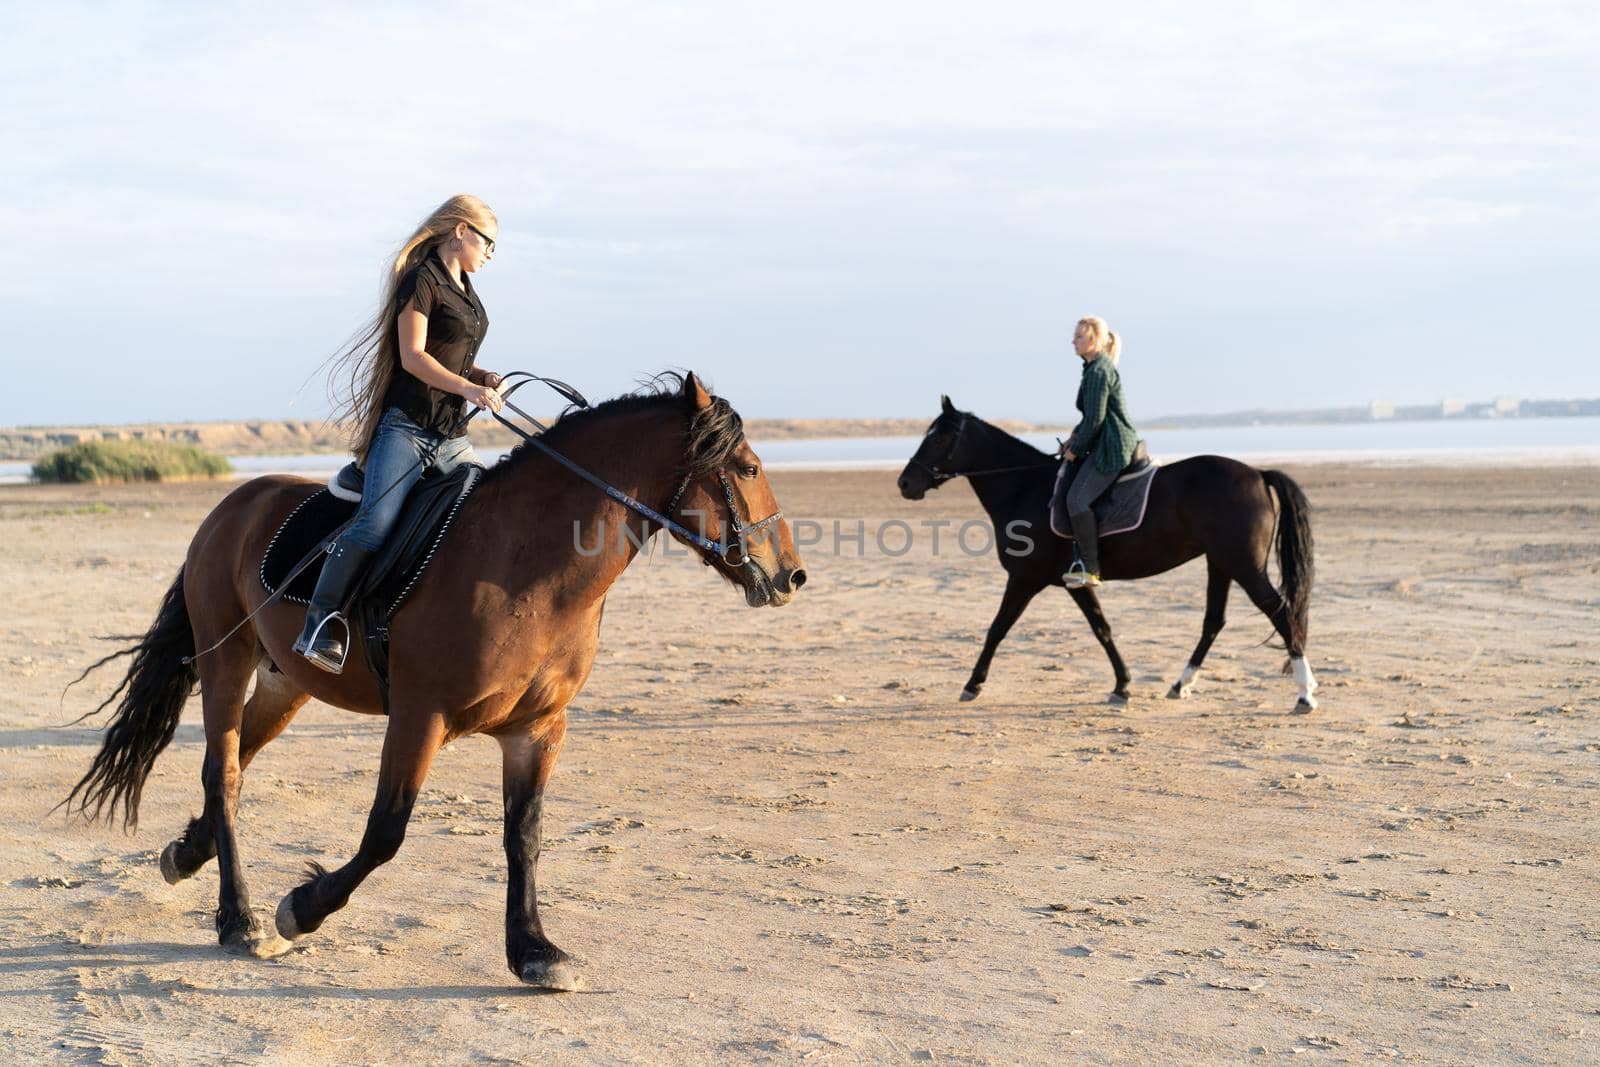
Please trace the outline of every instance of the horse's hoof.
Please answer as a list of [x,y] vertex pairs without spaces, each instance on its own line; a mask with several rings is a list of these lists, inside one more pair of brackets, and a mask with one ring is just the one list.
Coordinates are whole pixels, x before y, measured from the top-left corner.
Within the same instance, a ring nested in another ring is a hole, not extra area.
[[1127,707],[1129,700],[1129,695],[1125,693],[1114,692],[1108,695],[1107,702],[1108,704],[1119,707]]
[[274,921],[277,932],[280,936],[288,941],[292,941],[301,936],[306,932],[300,928],[293,911],[293,891],[285,895],[276,909]]
[[1301,715],[1308,714],[1318,706],[1315,698],[1309,698],[1302,697],[1297,702],[1291,714]]
[[1179,683],[1174,683],[1167,693],[1167,698],[1177,700],[1188,699],[1192,691],[1191,687],[1184,686]]
[[979,688],[969,686],[963,689],[960,696],[961,702],[969,702],[978,698],[980,692]]
[[571,958],[562,953],[553,958],[528,960],[522,964],[516,973],[522,982],[533,987],[554,991],[576,991],[582,988],[583,980],[572,964]]
[[175,854],[179,844],[175,841],[168,844],[162,852],[159,861],[160,871],[164,881],[170,885],[175,885],[192,876],[192,873],[185,873],[178,866]]
[[261,959],[271,959],[288,952],[292,947],[290,943],[272,932],[253,929],[232,932],[221,939],[221,945],[225,952],[234,956]]

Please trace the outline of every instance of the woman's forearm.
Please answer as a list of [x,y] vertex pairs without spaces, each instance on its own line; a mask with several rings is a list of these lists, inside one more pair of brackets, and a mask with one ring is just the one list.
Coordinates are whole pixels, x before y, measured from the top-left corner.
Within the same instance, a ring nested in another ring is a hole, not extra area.
[[403,369],[429,386],[454,395],[462,395],[471,383],[464,377],[448,370],[436,359],[424,350],[419,349],[408,352],[402,351],[401,361]]

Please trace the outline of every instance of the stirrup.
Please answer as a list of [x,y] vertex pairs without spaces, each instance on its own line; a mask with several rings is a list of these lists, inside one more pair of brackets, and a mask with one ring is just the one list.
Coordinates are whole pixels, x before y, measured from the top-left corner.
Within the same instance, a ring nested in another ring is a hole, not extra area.
[[1062,578],[1067,589],[1073,589],[1100,586],[1101,582],[1100,575],[1096,572],[1089,572],[1081,559],[1074,559]]
[[[303,644],[301,640],[297,639],[292,650],[323,671],[334,674],[342,674],[351,647],[351,634],[348,622],[340,612],[335,611],[330,613],[321,620],[313,631],[309,641]],[[316,647],[318,638],[328,623],[335,620],[339,621],[344,630],[343,653],[339,659],[335,660],[320,653]]]

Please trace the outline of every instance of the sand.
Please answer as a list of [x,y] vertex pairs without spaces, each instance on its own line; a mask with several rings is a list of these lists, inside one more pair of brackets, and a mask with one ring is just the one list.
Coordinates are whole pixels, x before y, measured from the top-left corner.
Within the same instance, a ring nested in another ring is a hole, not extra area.
[[[829,530],[805,555],[811,583],[789,608],[759,611],[687,559],[640,559],[611,594],[597,670],[579,701],[546,809],[541,894],[546,931],[580,960],[588,992],[542,996],[519,987],[504,966],[498,748],[482,738],[453,745],[438,759],[402,852],[319,931],[273,962],[225,958],[214,943],[215,868],[169,888],[154,859],[199,806],[199,700],[150,779],[137,835],[50,815],[100,744],[93,726],[52,727],[89,709],[116,680],[105,672],[58,703],[63,685],[105,648],[97,634],[143,632],[198,522],[227,486],[0,489],[4,688],[0,696],[0,1042],[12,1062],[620,1062],[1269,1062],[1595,1062],[1600,1022],[1600,930],[1596,808],[1600,778],[1600,468],[1468,470],[1306,465],[1292,470],[1314,503],[1318,574],[1309,653],[1322,683],[1320,710],[1300,717],[1265,621],[1239,596],[1191,700],[1163,699],[1199,633],[1203,565],[1102,591],[1135,680],[1127,708],[1108,706],[1111,670],[1064,593],[1041,596],[1002,648],[978,703],[956,700],[1002,589],[993,557],[930,553],[926,534],[902,557],[831,546],[831,522],[977,518],[964,483],[908,504],[883,472],[774,474],[784,508]],[[242,846],[257,910],[268,915],[308,860],[340,863],[355,846],[370,801],[384,723],[311,704],[248,772],[241,809]]]

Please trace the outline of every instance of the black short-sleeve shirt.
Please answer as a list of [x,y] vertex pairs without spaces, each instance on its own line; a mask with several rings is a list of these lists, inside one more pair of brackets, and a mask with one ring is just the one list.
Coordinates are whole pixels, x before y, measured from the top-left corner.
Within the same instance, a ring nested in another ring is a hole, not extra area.
[[[445,368],[466,378],[470,373],[488,327],[487,315],[465,271],[458,287],[435,254],[402,278],[397,289],[397,313],[410,307],[428,318],[424,349]],[[465,436],[465,428],[454,429],[465,406],[465,398],[428,386],[397,363],[392,381],[385,398],[385,406],[397,406],[420,427],[442,435]],[[398,354],[398,321],[389,324]]]

